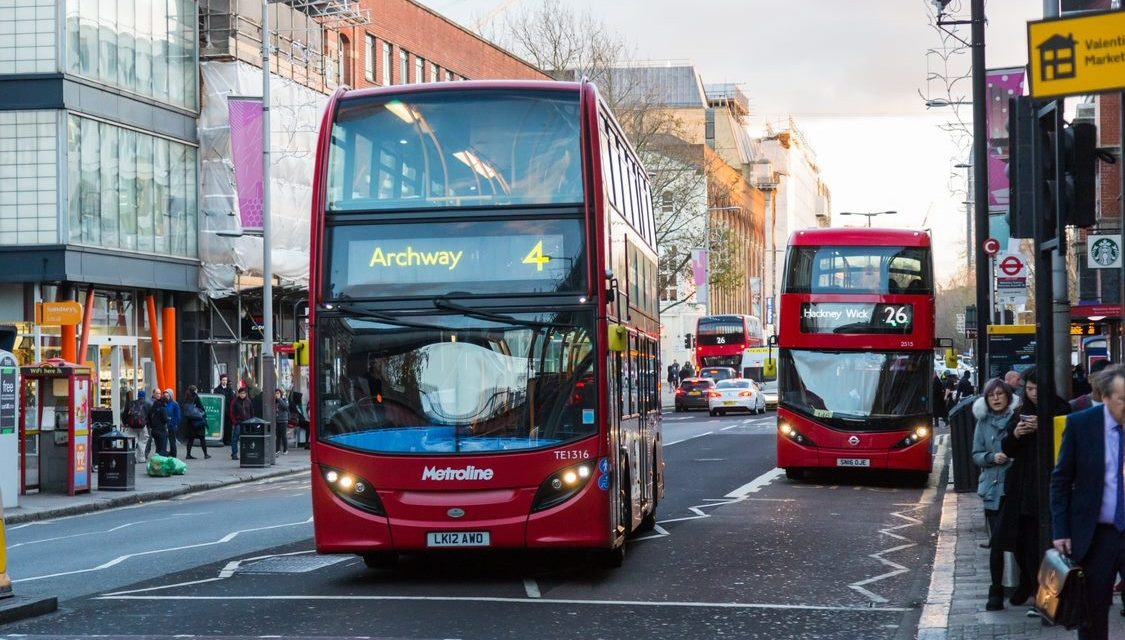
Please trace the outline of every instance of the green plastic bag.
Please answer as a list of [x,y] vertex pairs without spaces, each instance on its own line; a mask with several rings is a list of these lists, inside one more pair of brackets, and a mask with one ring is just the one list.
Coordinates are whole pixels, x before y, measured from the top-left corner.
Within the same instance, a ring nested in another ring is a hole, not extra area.
[[156,477],[167,477],[171,475],[172,469],[171,458],[152,453],[148,459],[146,469],[149,476]]
[[184,475],[187,470],[187,464],[183,461],[177,458],[168,458],[172,464],[172,469],[171,473],[174,475]]

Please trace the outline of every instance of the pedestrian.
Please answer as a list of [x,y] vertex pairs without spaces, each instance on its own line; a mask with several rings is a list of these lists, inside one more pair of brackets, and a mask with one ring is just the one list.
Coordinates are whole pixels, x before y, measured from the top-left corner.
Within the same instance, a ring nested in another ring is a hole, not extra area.
[[206,438],[207,432],[206,411],[198,393],[198,388],[194,385],[190,385],[185,395],[182,409],[185,422],[185,433],[186,459],[195,459],[191,453],[194,440],[198,439],[201,445],[205,459],[212,458],[208,453]]
[[290,411],[289,404],[282,389],[275,389],[275,454],[280,452],[283,456],[288,454],[288,430],[290,418]]
[[974,388],[971,379],[970,371],[964,371],[960,380],[958,381],[956,391],[958,400],[962,400],[974,394]]
[[1091,407],[1101,403],[1100,396],[1104,396],[1104,388],[1095,403],[1095,386],[1092,382],[1096,376],[1110,365],[1109,360],[1103,359],[1093,363],[1090,368],[1090,374],[1087,378],[1091,388],[1089,393],[1076,397],[1070,401],[1070,405],[1072,412],[1080,411]]
[[128,401],[122,413],[121,420],[126,434],[134,438],[137,455],[137,462],[147,462],[147,449],[150,439],[148,426],[147,411],[145,404],[145,391],[142,389],[137,392],[137,399],[132,399],[132,391],[127,394]]
[[[974,401],[972,409],[977,422],[973,440],[972,458],[981,471],[978,486],[978,494],[982,500],[991,538],[999,529],[999,515],[1004,500],[1005,476],[1011,464],[1009,457],[1002,450],[1001,443],[1011,419],[1022,401],[1005,382],[993,377],[985,386],[983,396]],[[990,611],[1003,610],[1004,590],[1003,584],[1004,552],[994,541],[990,546],[989,565],[991,580],[986,607]]]
[[679,380],[682,381],[687,378],[694,377],[695,371],[690,361],[686,361],[682,366],[680,370]]
[[[290,422],[296,429],[296,442],[303,448],[308,449],[310,440],[309,437],[309,423],[307,419],[307,414],[303,405],[303,393],[296,391],[292,391],[290,395]],[[302,431],[304,434],[303,442],[301,437]]]
[[957,398],[956,397],[957,379],[956,374],[951,371],[946,371],[943,376],[943,381],[944,395],[947,406],[955,403]]
[[[1037,471],[1039,467],[1036,456],[1038,435],[1037,406],[1040,389],[1035,368],[1023,374],[1024,396],[1001,441],[1001,451],[1012,461],[1005,478],[1004,491],[997,527],[992,533],[991,548],[1014,553],[1019,571],[1019,582],[1009,601],[1014,606],[1021,606],[1035,593],[1038,583],[1037,575],[1041,551],[1038,545],[1039,517],[1039,504],[1037,488]],[[1056,415],[1069,414],[1069,406],[1063,399],[1057,399],[1054,405]]]
[[232,419],[231,442],[231,460],[238,460],[238,442],[241,430],[241,423],[254,417],[254,414],[251,401],[248,396],[248,390],[244,385],[237,390],[236,396],[232,404],[231,413]]
[[1072,371],[1072,386],[1071,393],[1072,397],[1078,397],[1084,395],[1089,394],[1091,390],[1091,386],[1088,378],[1085,374],[1084,367],[1080,364],[1076,364]]
[[231,388],[228,375],[224,373],[219,376],[219,384],[213,389],[213,393],[222,395],[224,399],[222,416],[224,416],[222,434],[222,444],[225,446],[230,444],[233,417],[231,413],[232,406],[235,396],[235,391]]
[[171,457],[178,457],[178,448],[177,443],[178,439],[181,434],[180,428],[182,421],[182,411],[180,406],[174,397],[174,390],[169,388],[164,391],[164,399],[169,419],[168,426],[168,444],[167,449]]
[[680,367],[678,360],[674,360],[672,364],[668,366],[667,373],[667,379],[670,387],[674,389],[678,386],[678,379]]
[[1068,415],[1056,466],[1051,475],[1050,500],[1054,547],[1085,569],[1089,628],[1077,630],[1078,640],[1108,640],[1108,617],[1113,595],[1114,579],[1125,566],[1125,480],[1122,463],[1125,446],[1122,424],[1125,420],[1125,368],[1117,365],[1104,370],[1103,405]]
[[938,421],[945,420],[948,424],[948,407],[945,398],[944,388],[936,372],[932,379],[933,422],[934,429],[940,426]]
[[1004,381],[1012,390],[1016,395],[1022,395],[1023,380],[1021,374],[1015,370],[1010,370],[1005,374]]
[[148,422],[157,455],[166,456],[169,454],[168,447],[169,425],[170,419],[168,411],[167,402],[161,394],[154,401],[148,412]]

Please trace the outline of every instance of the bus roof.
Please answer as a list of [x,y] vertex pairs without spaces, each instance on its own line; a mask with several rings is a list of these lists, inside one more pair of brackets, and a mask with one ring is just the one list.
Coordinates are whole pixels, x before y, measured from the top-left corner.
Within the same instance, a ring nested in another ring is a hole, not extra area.
[[856,227],[858,228],[831,228],[799,230],[793,233],[789,241],[790,246],[853,245],[858,246],[889,246],[930,247],[931,241],[928,232],[916,230]]
[[457,81],[411,84],[348,90],[340,97],[345,100],[357,98],[449,91],[502,89],[517,90],[543,90],[563,92],[580,92],[583,83],[577,82],[543,81],[531,80],[475,80],[473,81]]

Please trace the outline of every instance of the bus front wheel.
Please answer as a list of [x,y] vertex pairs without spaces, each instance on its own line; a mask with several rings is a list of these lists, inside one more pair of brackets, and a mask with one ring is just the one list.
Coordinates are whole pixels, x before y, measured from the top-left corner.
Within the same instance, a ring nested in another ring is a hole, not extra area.
[[394,552],[373,552],[371,553],[363,554],[362,558],[366,567],[370,569],[375,569],[390,570],[395,568],[398,562],[398,554]]
[[805,475],[805,470],[798,468],[785,468],[785,474],[787,479],[796,481],[804,479]]

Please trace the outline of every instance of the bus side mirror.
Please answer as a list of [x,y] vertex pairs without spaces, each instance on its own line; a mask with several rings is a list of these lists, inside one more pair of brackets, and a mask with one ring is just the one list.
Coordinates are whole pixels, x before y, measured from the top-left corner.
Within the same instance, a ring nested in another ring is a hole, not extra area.
[[627,330],[624,325],[616,324],[612,324],[608,326],[607,346],[609,351],[618,352],[625,352],[627,344]]
[[777,375],[777,361],[773,358],[767,358],[764,362],[763,369],[764,377],[767,379],[775,379]]

